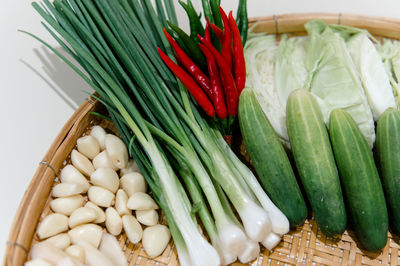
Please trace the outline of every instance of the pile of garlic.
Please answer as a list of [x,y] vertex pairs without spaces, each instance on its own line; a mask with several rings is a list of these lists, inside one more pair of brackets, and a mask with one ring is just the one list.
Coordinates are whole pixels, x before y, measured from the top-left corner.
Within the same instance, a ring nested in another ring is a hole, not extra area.
[[[26,263],[27,266],[46,265],[127,265],[127,261],[115,237],[119,235],[124,231],[129,241],[135,245],[142,240],[143,248],[150,258],[158,257],[165,249],[171,237],[169,230],[165,225],[158,224],[159,220],[158,207],[156,203],[147,192],[147,183],[133,160],[129,160],[127,148],[120,138],[112,134],[108,134],[101,126],[94,126],[91,130],[90,134],[77,139],[77,148],[71,152],[71,164],[66,165],[61,171],[59,178],[61,182],[53,187],[51,192],[53,199],[50,203],[50,208],[54,213],[48,215],[42,220],[37,229],[37,234],[40,240],[45,240],[32,247],[31,254],[32,260]],[[142,225],[146,227],[143,231]]]

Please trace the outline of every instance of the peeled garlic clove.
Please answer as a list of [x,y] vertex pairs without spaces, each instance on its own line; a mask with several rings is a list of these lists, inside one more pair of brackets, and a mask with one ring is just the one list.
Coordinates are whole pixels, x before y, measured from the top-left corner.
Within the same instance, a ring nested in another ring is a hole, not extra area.
[[95,223],[103,223],[105,220],[106,219],[104,211],[99,207],[97,205],[90,201],[88,201],[85,205],[85,207],[87,207],[91,208],[96,211],[96,214],[97,218],[92,222]]
[[130,198],[134,193],[139,192],[146,192],[147,190],[147,184],[142,174],[141,174],[137,172],[132,172],[122,176],[120,180],[120,185],[124,190]]
[[74,183],[78,184],[82,186],[84,190],[84,194],[89,188],[89,183],[85,177],[72,165],[67,165],[61,170],[60,179],[62,183]]
[[106,151],[103,151],[99,153],[92,161],[95,169],[104,168],[111,168],[114,170],[118,170],[118,168],[113,165]]
[[107,134],[105,140],[105,149],[110,159],[114,166],[119,168],[120,169],[125,168],[128,162],[129,158],[127,148],[126,146],[121,139],[116,136],[112,134]]
[[122,218],[123,227],[126,234],[130,242],[134,244],[138,243],[141,239],[143,234],[143,230],[141,226],[134,216],[130,215],[124,215]]
[[76,196],[67,197],[63,198],[58,198],[51,201],[50,204],[51,209],[56,213],[60,213],[69,216],[73,211],[82,206],[84,202],[84,198],[80,195],[76,195]]
[[105,130],[100,126],[96,126],[98,125],[94,126],[93,126],[90,133],[90,136],[93,136],[97,141],[102,151],[103,150],[105,149],[105,139],[107,134]]
[[52,188],[52,196],[57,198],[58,197],[67,197],[76,195],[80,194],[84,192],[84,188],[80,185],[76,183],[60,183],[58,184]]
[[131,214],[131,209],[130,211],[127,207],[128,197],[124,190],[120,189],[119,189],[116,194],[115,204],[115,208],[119,215]]
[[114,199],[115,197],[113,193],[106,189],[101,187],[95,186],[93,186],[89,188],[88,192],[88,196],[89,200],[101,207],[109,207],[113,205]]
[[152,226],[157,224],[159,217],[158,212],[155,210],[137,210],[136,213],[136,217],[139,222],[144,225],[148,226]]
[[70,256],[75,259],[81,262],[81,263],[85,263],[85,253],[83,248],[77,245],[72,245],[67,248],[66,248],[65,252]]
[[95,170],[90,177],[90,180],[93,185],[101,187],[107,189],[113,193],[116,193],[119,187],[119,177],[117,173],[111,168],[97,168],[99,169]]
[[127,206],[129,209],[136,210],[151,210],[158,209],[158,207],[154,200],[148,194],[141,192],[136,192],[128,199]]
[[42,239],[50,237],[56,235],[65,231],[68,230],[68,217],[62,214],[56,213],[55,214],[51,214],[45,217],[39,225],[37,231],[37,233],[40,239]]
[[42,259],[38,259],[40,258],[32,260],[31,261],[27,261],[24,265],[25,266],[51,266],[53,265],[48,262]]
[[93,224],[83,224],[85,225],[80,225],[70,230],[68,233],[70,237],[73,244],[78,244],[80,240],[81,241],[83,240],[88,242],[96,248],[97,248],[100,242],[103,230],[100,226]]
[[66,249],[71,243],[71,241],[69,235],[66,233],[62,233],[49,238],[45,240],[46,242],[50,243],[54,246],[62,250]]
[[80,246],[84,249],[85,253],[85,265],[92,266],[115,266],[112,261],[89,243],[86,241],[81,241],[77,244]]
[[69,227],[72,228],[82,224],[89,223],[97,219],[97,212],[93,209],[89,207],[81,207],[77,209],[71,214],[71,215],[69,219]]
[[92,160],[100,151],[100,146],[97,140],[93,136],[89,135],[88,136],[84,136],[77,139],[77,147],[78,151],[88,158]]
[[117,266],[126,266],[128,265],[127,260],[115,236],[103,232],[102,239],[99,247],[99,251],[106,256]]
[[71,161],[73,166],[77,168],[80,172],[87,176],[90,176],[94,171],[95,170],[93,165],[86,156],[85,156],[76,150],[74,149],[71,153]]
[[120,170],[120,175],[122,176],[129,173],[134,172],[140,172],[140,170],[135,160],[131,159],[130,161],[129,159],[127,166],[124,168]]
[[44,260],[52,265],[54,265],[59,261],[63,259],[68,256],[67,254],[60,249],[51,244],[46,241],[41,241],[43,242],[36,243],[31,249],[30,253],[32,260],[40,259]]
[[108,208],[107,208],[105,212],[106,218],[105,224],[107,229],[110,234],[114,235],[118,235],[121,233],[122,229],[122,220],[118,213],[114,208],[110,207]]
[[169,230],[165,225],[161,225],[159,224],[157,225],[148,227],[144,230],[143,235],[142,244],[144,248],[146,253],[148,254],[150,258],[153,258],[159,256],[164,251],[166,247],[169,242],[171,235]]

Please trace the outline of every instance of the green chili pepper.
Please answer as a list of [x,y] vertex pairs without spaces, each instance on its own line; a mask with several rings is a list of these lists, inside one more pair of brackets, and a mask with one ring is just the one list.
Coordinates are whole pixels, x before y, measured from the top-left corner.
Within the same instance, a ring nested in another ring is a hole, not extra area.
[[214,23],[214,20],[210,5],[209,0],[202,0],[202,5],[205,17],[208,18],[211,23]]
[[193,60],[203,71],[207,70],[206,60],[197,42],[196,42],[188,35],[181,29],[177,26],[168,21],[167,23],[171,28],[178,36],[182,41],[186,47],[189,52],[187,53]]
[[190,25],[190,30],[191,32],[190,37],[198,43],[199,42],[197,36],[198,34],[203,35],[204,35],[204,29],[200,19],[200,17],[197,13],[191,1],[192,0],[187,0],[187,3],[182,2],[184,1],[179,1],[179,4],[183,7],[187,14],[189,19]]
[[214,20],[214,24],[218,26],[219,28],[223,29],[223,25],[222,20],[219,9],[220,4],[218,0],[210,0],[210,4]]
[[242,40],[243,46],[244,46],[247,40],[248,28],[248,21],[247,4],[247,0],[239,0],[239,3],[237,13],[236,22],[238,26]]
[[174,31],[169,28],[165,28],[167,32],[171,35],[178,44],[184,51],[187,55],[190,55],[190,52],[181,38],[179,38],[178,34]]

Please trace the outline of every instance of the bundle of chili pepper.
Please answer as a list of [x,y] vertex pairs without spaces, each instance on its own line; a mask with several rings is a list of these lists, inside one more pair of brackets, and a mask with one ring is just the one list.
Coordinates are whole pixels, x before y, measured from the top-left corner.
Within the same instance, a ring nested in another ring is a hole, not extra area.
[[[239,96],[245,85],[246,72],[241,35],[235,20],[230,12],[228,17],[222,8],[218,7],[222,18],[223,30],[214,24],[210,23],[208,19],[203,36],[197,35],[200,41],[199,46],[206,59],[208,76],[191,59],[168,32],[164,29],[164,33],[175,53],[178,63],[175,63],[159,49],[159,53],[163,61],[178,78],[188,90],[206,114],[213,118],[216,114],[219,119],[224,120],[229,116],[228,120],[232,121],[237,116],[238,102]],[[211,40],[211,28],[220,42],[222,47],[220,52],[213,44]],[[230,126],[233,123],[227,122]]]

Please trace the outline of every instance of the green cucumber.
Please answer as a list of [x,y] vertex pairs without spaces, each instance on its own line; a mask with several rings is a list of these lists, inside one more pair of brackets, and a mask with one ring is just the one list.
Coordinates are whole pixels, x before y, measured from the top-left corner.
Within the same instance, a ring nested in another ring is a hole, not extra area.
[[308,213],[306,204],[298,184],[289,160],[285,151],[278,137],[258,102],[253,91],[249,89],[244,89],[241,94],[239,104],[239,110],[238,112],[240,127],[245,145],[262,186],[275,205],[285,214],[290,223],[291,227],[295,227],[304,223]]
[[343,197],[338,172],[336,167],[327,129],[317,102],[314,98],[307,90],[301,89],[297,89],[290,94],[287,103],[287,125],[289,138],[298,172],[308,198],[317,223],[324,235],[336,237],[342,234],[346,228],[347,223],[347,219]]
[[400,234],[400,112],[392,108],[388,108],[381,116],[378,121],[376,134],[377,138],[376,143],[376,148],[384,190],[387,202],[389,215],[389,220],[393,233]]
[[388,215],[383,191],[379,176],[374,160],[372,152],[364,136],[351,116],[345,110],[337,109],[332,111],[330,115],[329,128],[330,136],[344,191],[350,217],[358,238],[365,249],[371,251],[377,251],[381,249],[385,246],[387,241],[388,219]]

